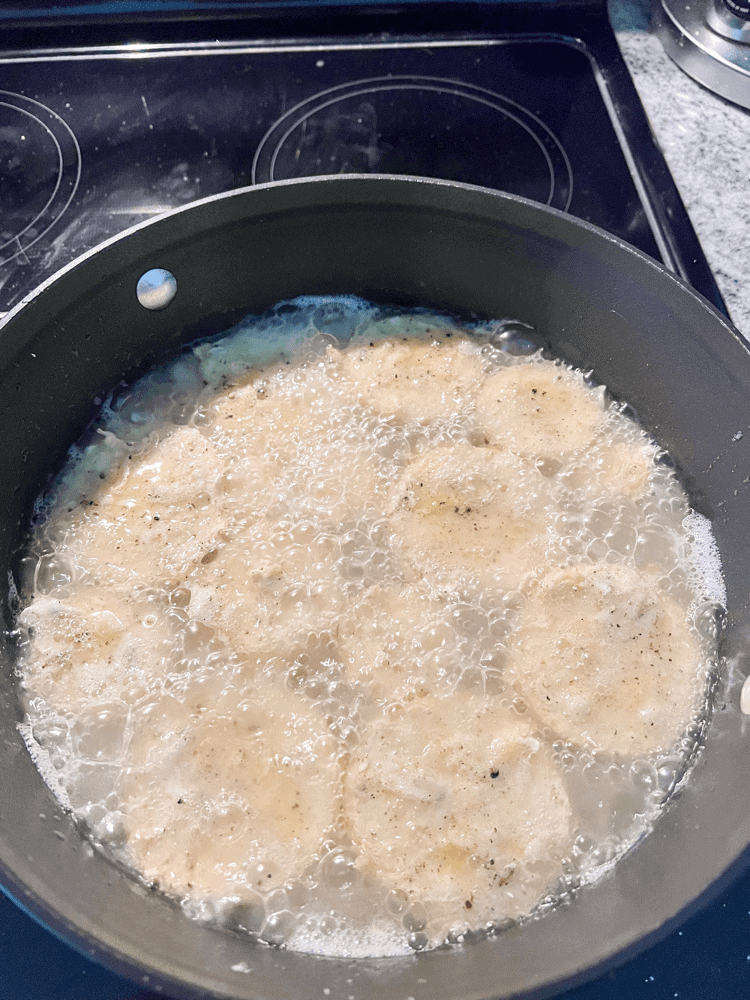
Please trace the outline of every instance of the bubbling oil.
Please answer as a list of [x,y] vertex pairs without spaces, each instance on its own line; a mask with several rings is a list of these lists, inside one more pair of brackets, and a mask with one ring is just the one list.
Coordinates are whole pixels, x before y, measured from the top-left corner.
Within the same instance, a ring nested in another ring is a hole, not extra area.
[[666,456],[599,386],[544,354],[537,334],[519,322],[464,324],[452,318],[334,298],[293,300],[210,341],[196,343],[175,361],[114,392],[38,505],[22,588],[31,597],[18,619],[25,740],[47,783],[101,848],[147,883],[176,898],[189,916],[266,943],[327,955],[394,955],[453,942],[533,918],[605,872],[651,828],[670,795],[687,774],[706,716],[723,592],[720,563],[708,522],[692,510]]

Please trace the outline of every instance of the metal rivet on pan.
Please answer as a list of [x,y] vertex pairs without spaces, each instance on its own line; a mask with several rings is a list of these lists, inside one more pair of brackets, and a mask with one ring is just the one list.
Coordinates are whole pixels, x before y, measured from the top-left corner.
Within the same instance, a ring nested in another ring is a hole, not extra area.
[[173,274],[168,270],[161,268],[153,268],[144,273],[138,281],[136,288],[137,298],[141,305],[150,310],[160,310],[169,305],[175,296],[177,289],[177,283]]

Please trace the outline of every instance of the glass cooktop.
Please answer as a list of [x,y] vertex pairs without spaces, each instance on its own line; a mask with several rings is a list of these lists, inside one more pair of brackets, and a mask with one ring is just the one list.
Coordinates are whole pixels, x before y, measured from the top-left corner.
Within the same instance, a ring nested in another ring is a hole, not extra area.
[[82,253],[132,225],[207,195],[274,180],[350,172],[422,175],[482,185],[530,198],[601,226],[678,271],[716,303],[719,295],[675,190],[660,186],[637,144],[628,139],[622,99],[607,82],[605,69],[581,37],[535,31],[500,33],[434,31],[420,36],[387,32],[281,39],[216,38],[198,26],[191,40],[9,49],[0,53],[0,313],[8,310],[43,280]]

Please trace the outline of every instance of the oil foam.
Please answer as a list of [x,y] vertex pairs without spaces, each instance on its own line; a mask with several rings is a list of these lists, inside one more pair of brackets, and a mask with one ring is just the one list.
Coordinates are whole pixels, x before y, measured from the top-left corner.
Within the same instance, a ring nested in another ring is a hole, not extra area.
[[[327,955],[396,955],[530,919],[608,869],[648,830],[688,769],[705,716],[708,677],[715,666],[716,621],[725,598],[719,556],[707,520],[694,512],[658,446],[582,374],[541,356],[537,339],[519,323],[468,324],[420,310],[407,312],[345,298],[299,298],[188,350],[175,361],[113,392],[35,509],[35,532],[26,563],[26,605],[18,619],[25,720],[20,730],[46,782],[104,849],[156,888],[180,899],[188,916],[276,945]],[[528,620],[547,622],[541,639]]]

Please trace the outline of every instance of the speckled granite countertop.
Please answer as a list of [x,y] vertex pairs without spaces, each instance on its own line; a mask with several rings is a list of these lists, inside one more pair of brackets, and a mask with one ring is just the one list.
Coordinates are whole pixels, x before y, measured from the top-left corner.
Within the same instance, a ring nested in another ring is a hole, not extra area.
[[721,291],[734,324],[750,341],[750,152],[750,112],[716,96],[692,80],[668,58],[660,42],[650,31],[652,0],[610,0],[610,15],[620,47],[654,131]]

